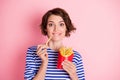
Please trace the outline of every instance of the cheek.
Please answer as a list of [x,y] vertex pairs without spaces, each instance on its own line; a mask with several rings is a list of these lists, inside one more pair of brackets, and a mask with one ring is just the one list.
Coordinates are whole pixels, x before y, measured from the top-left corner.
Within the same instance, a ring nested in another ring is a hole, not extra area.
[[46,29],[47,35],[49,36],[51,32],[49,29]]
[[62,33],[62,34],[65,38],[66,32],[66,30],[63,30]]
[[62,32],[66,32],[67,28],[66,30],[66,27],[62,28],[61,29]]
[[64,34],[66,34],[67,29],[65,28],[63,31]]
[[48,35],[51,35],[52,33],[53,32],[49,30],[47,31]]
[[48,27],[46,31],[49,33],[53,31],[53,30],[49,28]]

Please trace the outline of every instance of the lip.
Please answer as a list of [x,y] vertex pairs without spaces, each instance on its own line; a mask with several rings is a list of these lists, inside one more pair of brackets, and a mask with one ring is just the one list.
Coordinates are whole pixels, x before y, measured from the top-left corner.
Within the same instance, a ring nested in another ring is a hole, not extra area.
[[53,36],[58,36],[62,34],[63,33],[52,33]]

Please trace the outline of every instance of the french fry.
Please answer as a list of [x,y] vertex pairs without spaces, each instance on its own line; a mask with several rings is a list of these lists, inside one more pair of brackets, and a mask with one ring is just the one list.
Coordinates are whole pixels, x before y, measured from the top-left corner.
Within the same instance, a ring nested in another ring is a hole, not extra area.
[[52,38],[53,37],[51,37],[50,37],[45,44],[47,47],[49,42]]
[[60,51],[61,55],[67,57],[71,55],[72,54],[73,54],[72,48],[69,48],[64,47],[60,48]]
[[58,58],[58,62],[57,67],[58,69],[62,69],[62,62],[67,59],[68,60],[72,62],[73,55],[73,51],[72,48],[61,47],[59,50]]

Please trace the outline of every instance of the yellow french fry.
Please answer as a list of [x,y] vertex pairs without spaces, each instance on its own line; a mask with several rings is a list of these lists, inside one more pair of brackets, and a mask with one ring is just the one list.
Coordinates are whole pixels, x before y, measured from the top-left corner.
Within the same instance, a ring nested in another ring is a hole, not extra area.
[[73,54],[72,48],[61,47],[60,50],[61,55],[65,57],[67,57],[71,55],[72,54]]

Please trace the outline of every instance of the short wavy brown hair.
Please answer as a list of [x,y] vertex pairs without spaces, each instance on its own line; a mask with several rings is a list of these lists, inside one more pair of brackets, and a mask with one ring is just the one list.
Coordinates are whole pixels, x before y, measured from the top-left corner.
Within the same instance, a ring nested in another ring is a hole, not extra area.
[[48,19],[51,15],[56,15],[62,17],[63,21],[64,20],[66,27],[67,31],[66,29],[66,33],[65,36],[68,37],[69,37],[71,32],[77,29],[74,27],[68,14],[64,9],[59,8],[56,8],[52,9],[47,12],[43,15],[41,25],[40,24],[41,28],[41,31],[43,35],[47,35],[47,30],[46,32]]

